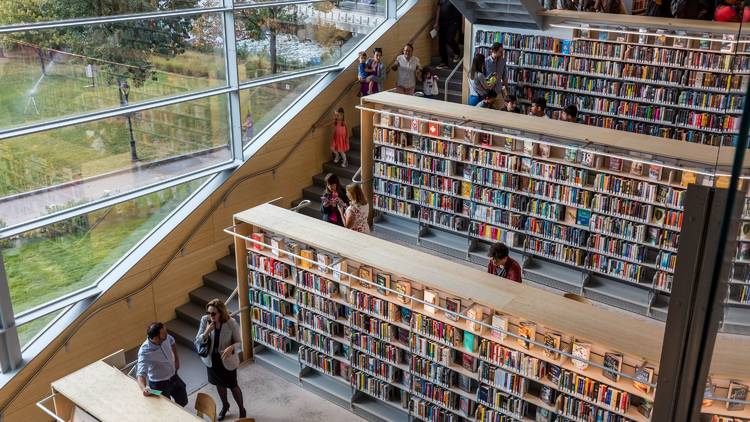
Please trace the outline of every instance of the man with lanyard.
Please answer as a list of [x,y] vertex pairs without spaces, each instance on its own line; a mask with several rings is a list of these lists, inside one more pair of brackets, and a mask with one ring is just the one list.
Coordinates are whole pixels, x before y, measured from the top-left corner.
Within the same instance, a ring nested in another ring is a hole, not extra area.
[[141,346],[138,353],[137,368],[137,380],[144,396],[161,395],[174,400],[177,404],[184,407],[188,403],[188,399],[185,384],[177,374],[180,365],[177,353],[175,339],[167,333],[163,323],[155,322],[148,327],[146,340]]
[[494,42],[491,47],[491,54],[486,58],[485,63],[486,76],[489,78],[494,74],[497,79],[494,90],[502,99],[508,94],[508,90],[506,58],[504,56],[504,47],[498,42]]

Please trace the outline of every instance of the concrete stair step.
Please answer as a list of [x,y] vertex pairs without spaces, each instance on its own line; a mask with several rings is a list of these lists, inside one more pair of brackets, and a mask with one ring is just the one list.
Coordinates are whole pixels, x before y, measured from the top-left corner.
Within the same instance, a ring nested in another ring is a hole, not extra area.
[[183,345],[189,349],[195,352],[195,347],[193,342],[197,333],[198,325],[192,325],[185,321],[180,319],[174,319],[176,320],[169,321],[165,324],[168,332],[173,336],[178,343]]
[[232,275],[219,271],[215,271],[203,276],[204,284],[205,286],[213,288],[218,291],[226,294],[227,296],[231,294],[237,286],[236,275]]
[[[313,182],[314,186],[325,187],[325,177],[327,173],[328,172],[324,172],[314,176],[313,178]],[[346,177],[342,178],[343,177],[339,176],[339,179],[343,187],[353,182],[352,181],[351,178]]]
[[341,179],[345,178],[351,180],[358,169],[360,167],[351,165],[345,168],[338,164],[334,164],[333,161],[323,164],[323,169],[325,173],[333,173],[337,175]]
[[196,331],[201,321],[202,316],[206,314],[205,312],[205,308],[193,302],[189,302],[176,308],[175,311],[177,315],[177,319],[181,320],[195,326]]
[[234,255],[228,255],[216,261],[217,269],[222,272],[235,276],[236,276],[236,263]]
[[223,291],[221,291],[209,286],[202,286],[190,292],[189,295],[191,302],[195,303],[200,306],[204,307],[210,301],[215,298],[217,298],[223,301],[226,301],[230,294]]

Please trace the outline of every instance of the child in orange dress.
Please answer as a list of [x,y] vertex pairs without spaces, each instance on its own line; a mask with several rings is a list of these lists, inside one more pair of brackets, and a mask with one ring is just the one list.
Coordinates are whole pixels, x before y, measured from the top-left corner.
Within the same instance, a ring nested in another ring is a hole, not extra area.
[[334,120],[333,122],[334,132],[332,140],[331,148],[334,158],[334,163],[339,163],[341,160],[341,166],[345,168],[348,166],[346,153],[348,152],[349,148],[348,131],[344,117],[344,109],[340,107],[334,114]]

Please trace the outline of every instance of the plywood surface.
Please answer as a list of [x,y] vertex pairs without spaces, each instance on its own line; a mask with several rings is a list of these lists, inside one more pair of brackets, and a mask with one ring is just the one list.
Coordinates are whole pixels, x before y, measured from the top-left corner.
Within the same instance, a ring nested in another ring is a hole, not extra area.
[[123,374],[118,370],[100,361],[96,362],[52,383],[53,390],[69,399],[86,412],[103,422],[141,422],[150,420],[159,421],[200,421],[200,419],[163,397],[144,397],[136,381]]
[[[371,236],[349,230],[266,204],[235,214],[236,221],[241,221],[284,236],[301,240],[314,247],[336,253],[372,267],[395,272],[402,276],[455,295],[475,301],[518,317],[531,320],[543,325],[636,357],[640,357],[658,364],[665,325],[658,321],[623,312],[601,308],[595,305],[576,302],[559,295],[525,284],[518,284],[470,267],[461,265]],[[745,359],[742,351],[750,350],[750,340],[744,337],[720,335],[717,341],[713,374],[744,378],[750,377],[750,367],[744,365]]]
[[[497,126],[514,130],[550,135],[550,140],[575,141],[614,148],[622,148],[647,154],[687,161],[686,166],[698,164],[712,169],[715,165],[730,166],[734,156],[734,147],[717,147],[591,126],[481,108],[389,92],[384,92],[364,97],[362,103],[364,107],[385,106],[394,109],[403,109],[425,114],[440,115],[441,118]],[[744,168],[750,168],[750,159],[746,159]]]

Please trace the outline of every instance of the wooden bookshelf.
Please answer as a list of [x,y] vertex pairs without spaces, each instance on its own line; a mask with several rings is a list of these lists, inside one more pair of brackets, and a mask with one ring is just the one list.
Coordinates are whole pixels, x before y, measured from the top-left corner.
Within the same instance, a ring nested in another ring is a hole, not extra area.
[[[545,97],[552,117],[557,118],[561,109],[570,104],[578,105],[580,122],[591,125],[711,145],[732,145],[738,130],[744,91],[750,72],[750,41],[744,37],[737,42],[736,31],[721,34],[697,32],[688,27],[681,31],[672,26],[665,30],[646,30],[649,25],[635,26],[640,19],[631,19],[632,23],[618,22],[616,27],[608,24],[566,24],[567,38],[495,30],[491,27],[473,27],[473,51],[488,54],[492,42],[501,42],[505,47],[511,91],[517,92],[521,103],[528,104],[537,96]],[[683,35],[688,38],[672,37],[668,34]]]
[[[682,200],[687,183],[714,184],[715,162],[719,171],[730,161],[730,149],[636,135],[628,136],[633,149],[624,151],[619,132],[477,108],[386,93],[363,98],[362,123],[363,157],[372,160],[372,181],[364,186],[372,198],[375,211],[412,221],[419,226],[438,230],[463,240],[464,250],[455,256],[472,260],[471,250],[486,249],[491,242],[502,241],[524,259],[525,276],[531,281],[564,290],[659,319],[664,319],[675,266],[682,218]],[[733,308],[724,324],[728,332],[748,332],[750,312],[750,223],[741,238],[734,266],[728,304]]]
[[[249,279],[238,279],[250,289],[252,326],[243,326],[243,332],[271,331],[290,345],[279,349],[280,342],[255,334],[256,358],[287,372],[291,365],[299,365],[300,381],[313,377],[327,398],[340,397],[339,402],[366,411],[376,420],[430,420],[430,415],[441,412],[457,421],[485,421],[502,414],[514,421],[534,421],[538,412],[582,422],[586,415],[570,409],[585,409],[621,421],[650,421],[638,408],[653,401],[655,392],[638,389],[629,378],[644,361],[658,372],[658,361],[663,333],[663,324],[569,300],[534,287],[516,284],[468,267],[457,268],[452,262],[322,222],[270,205],[262,205],[235,215],[236,230],[266,246],[246,242],[237,264],[247,268]],[[718,336],[713,379],[746,379],[750,373],[740,356],[748,346],[746,338]],[[280,306],[269,312],[272,317],[295,324],[293,331],[267,320],[258,322],[256,309],[274,309],[256,301],[256,295],[266,291],[297,306],[293,314],[288,316]],[[624,355],[621,376],[616,382],[606,376],[600,367],[605,353],[616,350]],[[590,366],[577,366],[569,356],[572,339],[585,340],[590,346]],[[573,380],[589,385],[596,385],[627,398],[614,404],[601,396],[571,389]],[[390,275],[390,289],[384,290],[359,279],[364,275]],[[298,255],[317,261],[323,255],[328,265],[305,268]],[[560,349],[545,349],[547,334],[560,334]],[[461,317],[449,317],[446,298],[459,302]],[[432,312],[423,303],[427,289],[439,297]],[[508,330],[492,324],[492,315],[501,313],[507,317]],[[523,338],[520,326],[535,322],[535,335]],[[482,316],[472,321],[465,318],[468,309],[482,309]],[[716,415],[744,416],[746,412],[717,410]],[[285,246],[275,253],[271,239],[283,239]],[[412,291],[398,290],[396,283],[408,280]],[[528,348],[518,339],[533,338],[538,343]],[[310,329],[319,337],[312,341],[300,332]],[[314,301],[301,300],[300,292],[313,293]]]

